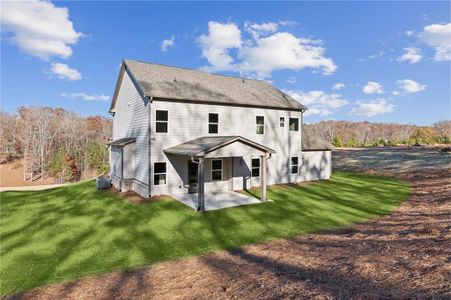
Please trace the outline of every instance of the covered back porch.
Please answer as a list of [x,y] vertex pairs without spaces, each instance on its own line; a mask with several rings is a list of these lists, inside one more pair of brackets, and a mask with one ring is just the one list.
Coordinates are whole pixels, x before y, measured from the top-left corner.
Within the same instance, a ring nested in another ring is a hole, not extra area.
[[[261,201],[266,201],[267,177],[267,161],[275,151],[267,147],[240,136],[224,136],[220,137],[201,137],[164,150],[166,154],[184,158],[188,163],[188,176],[189,189],[187,194],[172,195],[177,199],[191,207],[195,204],[195,208],[200,211],[240,205],[257,203]],[[252,180],[257,181],[261,189],[261,200],[232,191],[245,189],[249,187],[248,180],[252,182]],[[248,171],[243,173],[244,168]]]

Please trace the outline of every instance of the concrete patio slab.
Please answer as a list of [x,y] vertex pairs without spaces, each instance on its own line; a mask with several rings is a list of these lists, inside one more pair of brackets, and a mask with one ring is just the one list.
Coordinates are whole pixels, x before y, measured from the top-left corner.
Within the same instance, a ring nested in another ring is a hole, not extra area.
[[[255,204],[262,203],[260,199],[252,197],[236,192],[225,190],[226,191],[209,192],[205,193],[205,210],[208,211],[237,206]],[[198,201],[197,196],[197,192],[192,194],[182,194],[170,195],[175,199],[192,208],[193,209],[197,210],[197,205]]]

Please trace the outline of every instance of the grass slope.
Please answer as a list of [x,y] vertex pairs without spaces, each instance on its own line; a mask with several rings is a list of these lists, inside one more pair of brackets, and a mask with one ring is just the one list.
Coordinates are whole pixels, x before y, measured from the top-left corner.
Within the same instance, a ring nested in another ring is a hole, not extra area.
[[314,183],[302,186],[278,187],[269,189],[268,196],[272,201],[261,204],[234,208],[200,214],[175,201],[170,200],[154,202],[142,205],[135,205],[120,199],[105,191],[97,191],[92,181],[46,191],[26,192],[1,192],[0,230],[1,234],[0,269],[1,294],[6,295],[50,283],[183,257],[283,237],[320,231],[370,219],[390,212],[410,194],[410,187],[401,180],[348,173],[334,173],[332,180]]

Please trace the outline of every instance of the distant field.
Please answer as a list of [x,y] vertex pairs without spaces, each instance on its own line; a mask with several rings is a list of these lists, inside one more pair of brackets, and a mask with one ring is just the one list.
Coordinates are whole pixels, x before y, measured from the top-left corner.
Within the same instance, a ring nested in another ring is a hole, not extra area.
[[383,148],[358,148],[354,149],[350,148],[344,149],[339,148],[333,151],[333,170],[360,171],[374,173],[391,175],[404,173],[414,171],[422,171],[439,169],[451,168],[451,153],[439,151],[445,147],[426,147],[394,148],[385,147]]

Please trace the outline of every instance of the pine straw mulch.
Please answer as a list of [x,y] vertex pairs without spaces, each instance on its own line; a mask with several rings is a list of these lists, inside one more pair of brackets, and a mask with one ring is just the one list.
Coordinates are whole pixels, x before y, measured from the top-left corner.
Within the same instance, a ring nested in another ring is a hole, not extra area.
[[424,298],[447,299],[451,297],[449,282],[450,276],[450,197],[450,186],[451,172],[447,170],[412,172],[399,175],[409,181],[414,189],[413,195],[392,214],[370,222],[359,224],[338,231],[277,240],[261,244],[247,246],[230,251],[223,251],[177,261],[163,263],[139,269],[113,273],[39,288],[11,297],[11,299],[219,299],[237,298],[242,299],[329,299]]

